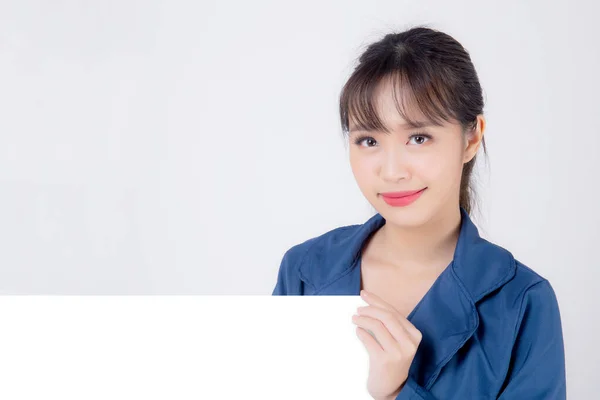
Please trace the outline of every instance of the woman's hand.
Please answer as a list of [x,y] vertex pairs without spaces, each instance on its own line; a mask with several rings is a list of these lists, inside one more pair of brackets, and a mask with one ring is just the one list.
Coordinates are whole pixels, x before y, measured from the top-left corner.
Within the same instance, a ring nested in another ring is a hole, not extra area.
[[357,335],[367,349],[369,356],[369,375],[367,385],[368,392],[375,399],[395,399],[402,388],[408,376],[409,369],[423,335],[404,317],[393,307],[377,296],[363,290],[361,296],[369,305],[357,309],[358,315],[353,315],[353,321],[357,326]]

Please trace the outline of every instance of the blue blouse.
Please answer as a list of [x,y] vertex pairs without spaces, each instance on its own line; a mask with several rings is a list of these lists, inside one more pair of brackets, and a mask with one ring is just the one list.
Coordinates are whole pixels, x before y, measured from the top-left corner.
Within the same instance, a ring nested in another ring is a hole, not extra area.
[[[410,368],[408,379],[396,400],[421,399],[436,400],[455,399],[566,399],[564,343],[559,308],[555,292],[548,281],[514,258],[510,252],[480,237],[478,230],[462,207],[459,237],[452,262],[441,274],[407,318],[422,334],[422,339]],[[282,259],[273,295],[359,295],[361,284],[360,264],[362,247],[371,234],[385,224],[385,220],[379,213],[362,224],[339,227],[288,249]]]

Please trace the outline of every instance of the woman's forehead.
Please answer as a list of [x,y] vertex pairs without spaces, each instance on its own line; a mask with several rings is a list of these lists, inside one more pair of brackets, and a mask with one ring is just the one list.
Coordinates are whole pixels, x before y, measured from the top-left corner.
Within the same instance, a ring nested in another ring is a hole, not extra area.
[[[383,122],[388,131],[402,131],[407,130],[429,128],[442,126],[424,118],[408,122],[398,115],[397,117],[392,119],[390,122],[389,119],[383,118]],[[350,132],[363,131],[369,132],[377,130],[367,124],[352,121],[349,125]]]
[[[349,131],[373,131],[377,130],[390,131],[400,131],[427,128],[441,127],[451,123],[451,121],[435,121],[428,117],[417,109],[405,110],[375,108],[373,111],[375,115],[370,115],[362,112],[360,116],[349,114]],[[375,118],[379,121],[374,121]]]
[[[377,128],[382,129],[381,124],[391,129],[410,129],[421,128],[431,126],[444,126],[444,119],[442,116],[430,117],[420,108],[414,96],[406,90],[398,90],[398,88],[393,86],[388,86],[373,92],[370,102],[359,101],[355,102],[349,111],[349,126],[356,129],[371,130]],[[438,108],[437,113],[442,109]]]

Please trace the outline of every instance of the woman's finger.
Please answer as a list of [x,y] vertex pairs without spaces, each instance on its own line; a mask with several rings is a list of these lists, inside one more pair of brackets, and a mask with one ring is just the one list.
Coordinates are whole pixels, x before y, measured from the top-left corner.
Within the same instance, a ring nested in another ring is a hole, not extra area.
[[384,351],[380,345],[372,335],[364,329],[358,326],[356,328],[356,333],[359,338],[366,348],[369,354],[373,356],[377,356],[381,355]]
[[367,306],[357,308],[358,315],[367,316],[381,321],[386,327],[395,340],[400,343],[403,343],[407,341],[415,341],[417,338],[412,335],[401,322],[397,314],[376,306]]
[[373,293],[369,292],[363,289],[360,293],[361,298],[367,302],[368,304],[373,305],[389,310],[389,311],[399,313],[392,305],[386,302],[378,296]]
[[400,350],[400,346],[381,321],[365,316],[354,315],[352,319],[355,324],[364,329],[371,331],[385,352],[392,353],[396,353]]
[[404,328],[415,340],[420,341],[422,337],[421,332],[391,305],[373,293],[362,290],[361,293],[361,298],[366,301],[369,305],[375,306],[387,310],[397,316],[398,321],[401,323]]

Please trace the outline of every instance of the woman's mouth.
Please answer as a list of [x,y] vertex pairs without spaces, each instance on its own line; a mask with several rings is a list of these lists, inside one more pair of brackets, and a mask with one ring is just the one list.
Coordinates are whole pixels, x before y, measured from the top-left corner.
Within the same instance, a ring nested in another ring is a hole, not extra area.
[[424,189],[410,191],[396,192],[391,192],[381,193],[382,198],[388,205],[396,207],[401,207],[406,206],[416,201],[427,188],[422,188]]

